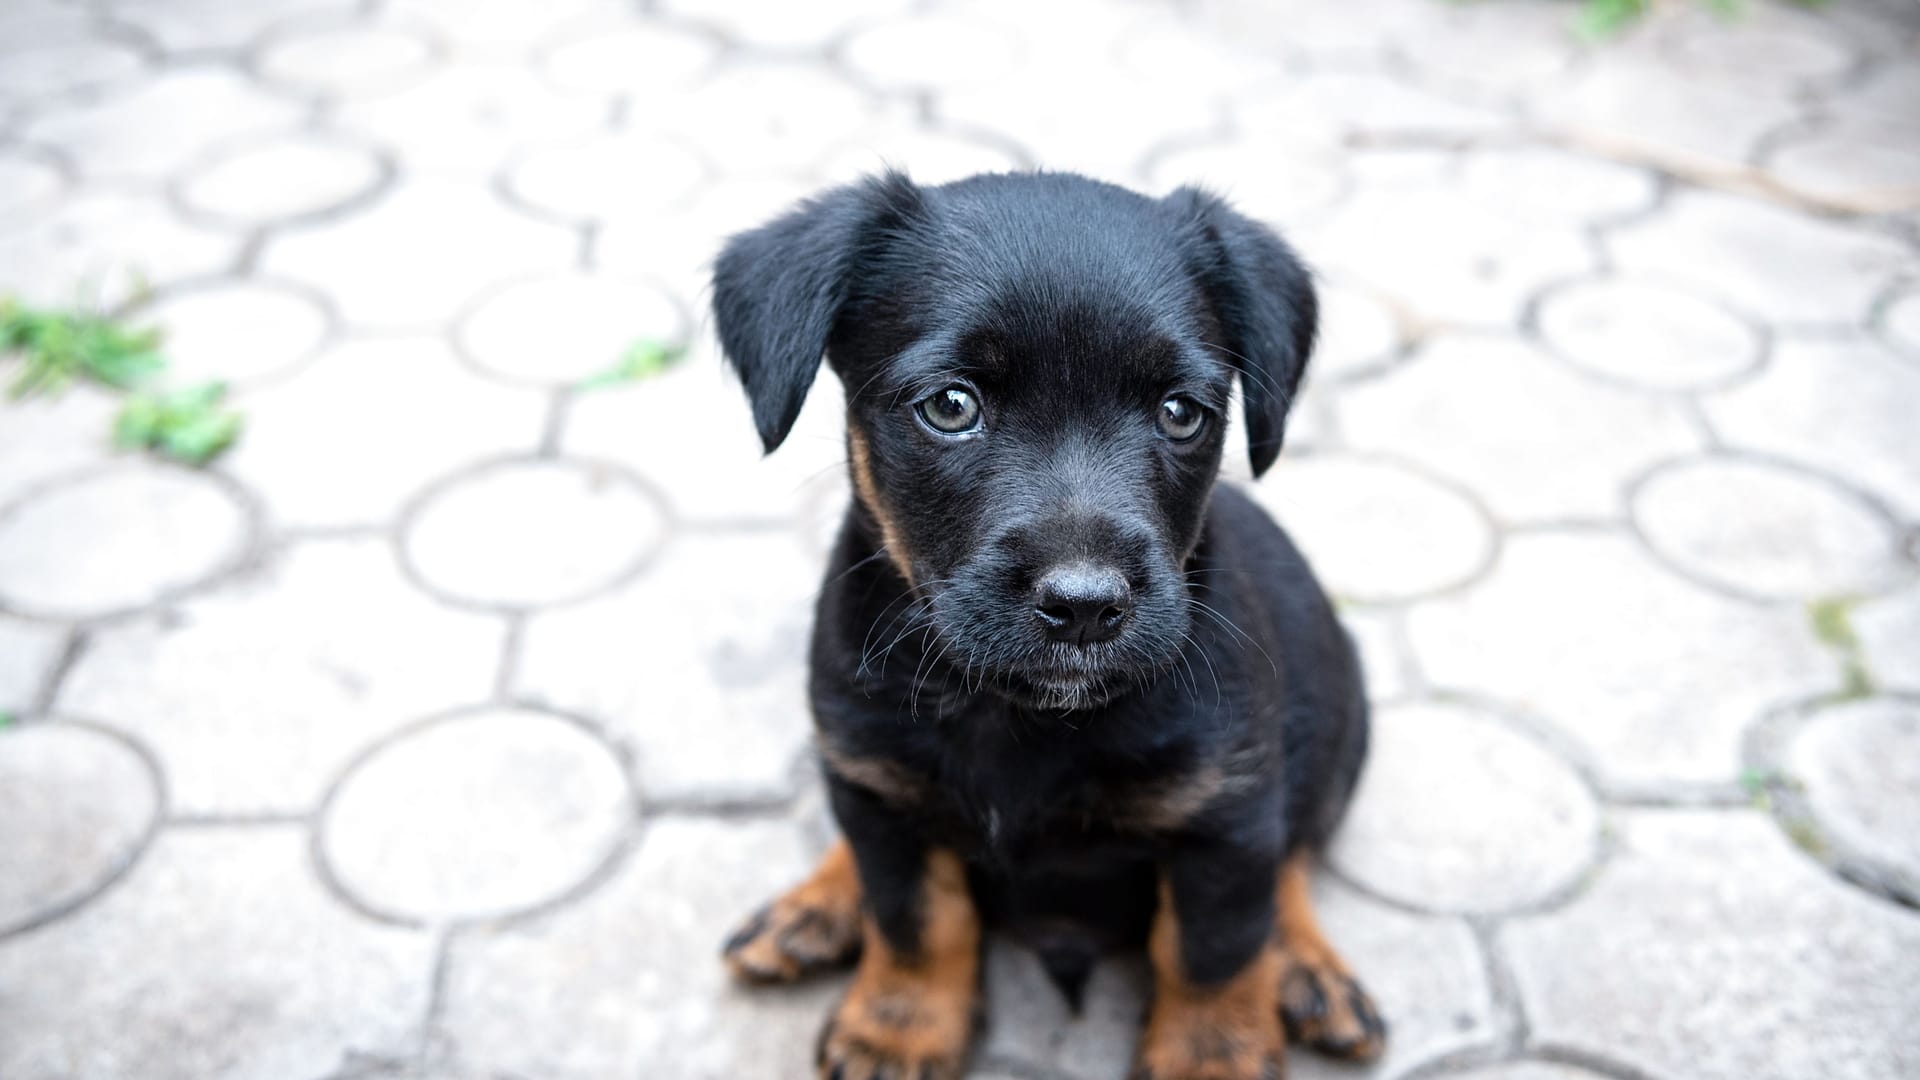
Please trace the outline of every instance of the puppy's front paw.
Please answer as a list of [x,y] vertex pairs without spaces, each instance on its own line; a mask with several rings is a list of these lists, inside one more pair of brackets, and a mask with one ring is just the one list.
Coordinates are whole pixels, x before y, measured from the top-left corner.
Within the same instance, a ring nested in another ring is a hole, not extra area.
[[905,986],[871,991],[857,983],[821,1032],[817,1055],[819,1080],[961,1080],[977,1018],[970,1002]]
[[1381,1014],[1363,987],[1333,957],[1311,950],[1287,951],[1280,986],[1280,1011],[1290,1040],[1337,1058],[1361,1062],[1376,1060],[1384,1051],[1387,1029]]
[[751,982],[789,982],[811,972],[848,963],[857,956],[862,938],[858,908],[838,908],[790,893],[766,905],[749,917],[724,945],[723,958],[736,978]]
[[788,982],[810,972],[851,962],[859,953],[862,941],[861,894],[852,854],[843,840],[831,848],[807,880],[754,913],[724,944],[723,958],[736,977],[750,982]]
[[1207,1010],[1182,1010],[1182,1015],[1154,1016],[1142,1038],[1130,1080],[1282,1080],[1285,1074],[1284,1040],[1277,1017],[1243,1013],[1223,1014]]

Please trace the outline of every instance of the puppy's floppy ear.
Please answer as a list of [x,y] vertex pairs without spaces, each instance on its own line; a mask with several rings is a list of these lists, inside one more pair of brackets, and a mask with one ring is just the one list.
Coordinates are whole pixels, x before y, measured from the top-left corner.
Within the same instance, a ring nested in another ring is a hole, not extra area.
[[807,201],[766,225],[731,237],[716,262],[712,305],[724,355],[743,382],[765,450],[770,453],[786,438],[801,409],[842,308],[864,261],[873,256],[876,243],[922,207],[920,191],[905,175],[892,172],[832,190]]
[[1189,259],[1225,340],[1211,343],[1224,348],[1241,378],[1253,473],[1260,476],[1275,462],[1283,441],[1286,418],[1313,347],[1317,325],[1317,300],[1309,272],[1277,233],[1231,209],[1222,199],[1193,187],[1181,187],[1165,199],[1197,232]]

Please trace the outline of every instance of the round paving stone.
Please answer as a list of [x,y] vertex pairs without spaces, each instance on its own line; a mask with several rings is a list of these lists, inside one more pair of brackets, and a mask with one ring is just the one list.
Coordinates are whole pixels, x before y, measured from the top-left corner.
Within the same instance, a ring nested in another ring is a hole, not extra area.
[[378,92],[400,86],[425,70],[434,56],[430,43],[415,34],[391,28],[341,27],[293,35],[269,47],[260,60],[261,71],[270,78],[304,89],[347,96]]
[[66,910],[112,879],[135,857],[158,812],[159,790],[149,766],[124,743],[89,729],[56,724],[38,724],[0,732],[0,822],[4,822],[7,841],[0,845],[0,935],[30,925]]
[[1418,704],[1387,708],[1375,716],[1370,754],[1352,807],[1328,854],[1335,867],[1373,890],[1419,908],[1466,912],[1506,910],[1542,900],[1573,881],[1594,858],[1600,815],[1594,799],[1573,769],[1545,749],[1495,720],[1458,705]]
[[1773,464],[1708,458],[1661,470],[1639,487],[1632,501],[1632,516],[1654,549],[1671,563],[1732,590],[1763,597],[1813,597],[1877,591],[1901,574],[1898,538],[1890,525],[1864,503],[1827,483]]
[[1910,700],[1860,700],[1821,711],[1800,731],[1787,753],[1788,774],[1804,786],[1808,803],[1818,824],[1848,852],[1905,881],[1907,889],[1920,889],[1920,703]]
[[1639,280],[1601,279],[1581,283],[1548,296],[1539,310],[1540,329],[1550,347],[1581,367],[1602,375],[1658,389],[1690,389],[1721,383],[1752,369],[1760,361],[1762,344],[1757,331],[1720,306],[1673,287]]
[[606,276],[576,274],[514,283],[484,298],[458,331],[465,352],[484,370],[535,385],[570,385],[615,367],[626,352],[642,342],[673,344],[683,340],[687,330],[676,304],[660,290],[642,282]]
[[383,165],[371,150],[338,139],[306,134],[285,136],[234,147],[184,176],[178,192],[187,207],[211,217],[247,225],[313,216],[335,210],[373,191],[383,180]]
[[504,915],[539,905],[583,881],[611,855],[634,811],[621,768],[605,746],[571,723],[535,711],[503,710],[461,716],[435,723],[378,750],[349,773],[330,802],[320,824],[319,853],[342,886],[371,908],[400,917],[433,920]]
[[225,489],[204,476],[177,469],[129,463],[41,490],[0,513],[0,602],[36,616],[85,618],[147,605],[201,582],[232,561],[243,548],[249,532],[248,514]]
[[1287,526],[1330,587],[1340,597],[1369,602],[1394,602],[1440,591],[1470,579],[1485,566],[1495,549],[1492,528],[1482,513],[1461,494],[1397,465],[1376,460],[1315,456],[1282,463],[1253,494]]
[[141,321],[150,322],[163,332],[170,373],[184,382],[218,380],[233,383],[255,382],[288,371],[311,356],[327,334],[328,316],[313,299],[286,287],[256,282],[235,282],[174,293],[140,314]]
[[652,553],[667,532],[664,515],[655,501],[622,474],[601,466],[550,462],[512,462],[466,476],[429,496],[406,528],[403,542],[406,559],[426,583],[463,601],[482,606],[516,608],[549,605],[579,598],[619,581]]

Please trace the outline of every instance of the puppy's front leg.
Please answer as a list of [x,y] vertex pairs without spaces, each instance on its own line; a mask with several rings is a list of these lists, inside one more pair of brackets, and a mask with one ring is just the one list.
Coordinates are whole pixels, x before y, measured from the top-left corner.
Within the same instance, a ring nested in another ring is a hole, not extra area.
[[847,995],[820,1035],[817,1065],[823,1080],[959,1080],[977,1023],[981,930],[961,860],[954,853],[926,845],[916,826],[869,794],[836,778],[829,779],[833,807],[858,864],[864,903],[862,957]]
[[1134,1080],[1278,1080],[1284,1073],[1284,1036],[1277,1006],[1281,958],[1272,940],[1274,882],[1278,859],[1240,849],[1211,846],[1177,855],[1163,869],[1159,905],[1148,942],[1155,983],[1153,1006],[1137,1052]]

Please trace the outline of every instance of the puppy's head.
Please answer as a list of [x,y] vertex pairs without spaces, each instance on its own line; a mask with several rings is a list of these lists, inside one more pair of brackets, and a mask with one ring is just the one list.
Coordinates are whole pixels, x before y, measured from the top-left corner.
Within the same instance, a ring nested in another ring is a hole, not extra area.
[[1281,239],[1199,190],[1180,189],[1160,201],[1072,175],[994,175],[923,189],[892,173],[827,193],[728,243],[716,265],[713,306],[724,351],[744,383],[765,448],[775,449],[792,426],[824,353],[847,387],[849,456],[857,498],[891,560],[922,598],[949,658],[1003,693],[1040,708],[1089,707],[1173,664],[1189,627],[1191,591],[1182,571],[1198,540],[1221,455],[1233,377],[1239,375],[1254,472],[1273,463],[1313,339],[1316,303],[1308,275]]

